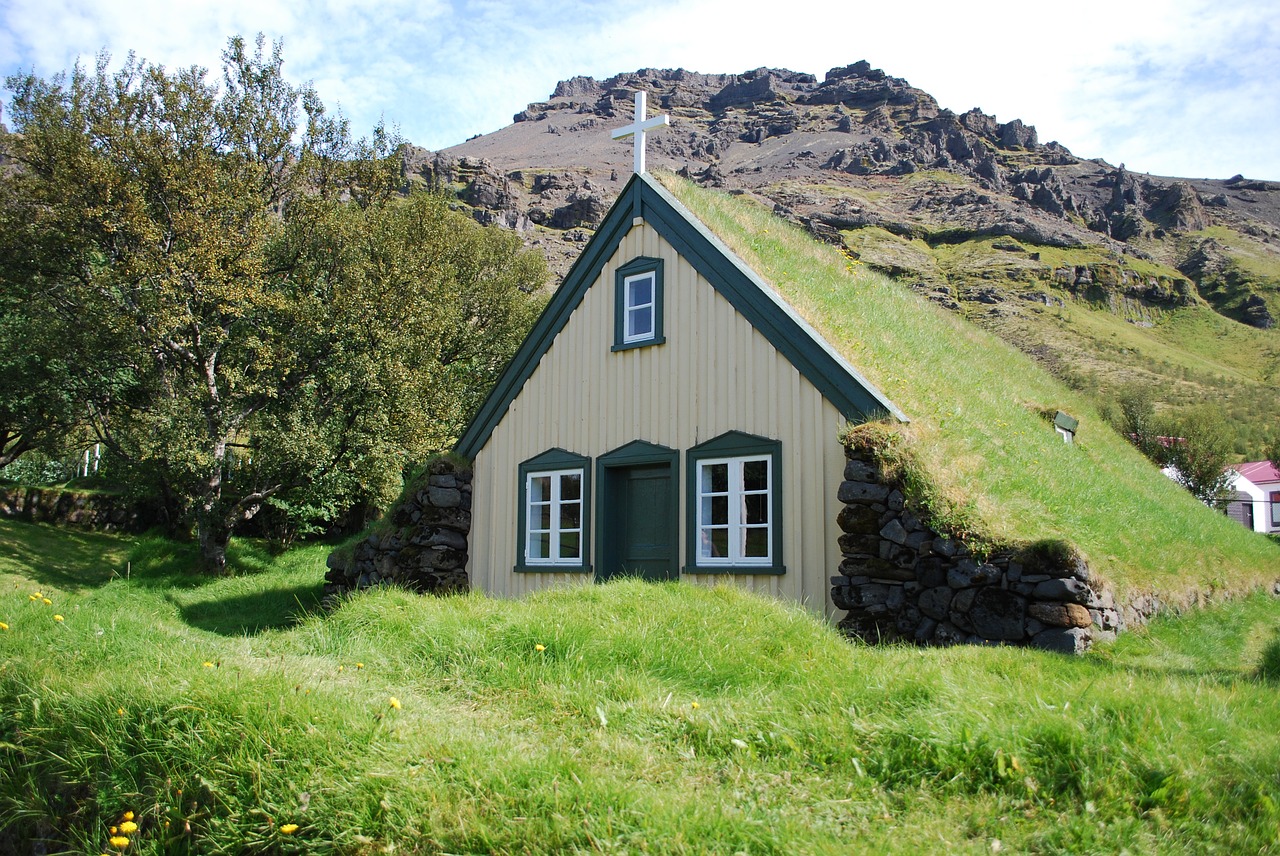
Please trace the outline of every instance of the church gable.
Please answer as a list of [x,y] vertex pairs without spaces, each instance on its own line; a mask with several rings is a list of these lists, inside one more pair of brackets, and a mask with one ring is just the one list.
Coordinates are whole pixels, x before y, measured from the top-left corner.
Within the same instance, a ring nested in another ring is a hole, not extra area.
[[[471,458],[477,454],[594,285],[607,292],[611,304],[608,353],[663,344],[666,326],[679,311],[671,306],[672,290],[665,267],[678,260],[692,268],[820,392],[847,420],[862,421],[888,414],[904,418],[899,410],[868,383],[775,293],[651,177],[642,173],[632,178],[458,443],[457,451]],[[636,228],[647,234],[641,240],[648,249],[627,254],[622,243]]]

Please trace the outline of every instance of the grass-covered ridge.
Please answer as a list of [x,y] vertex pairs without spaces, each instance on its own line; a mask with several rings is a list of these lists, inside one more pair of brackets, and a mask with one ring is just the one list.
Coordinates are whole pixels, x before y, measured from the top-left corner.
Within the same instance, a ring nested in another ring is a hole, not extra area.
[[1263,852],[1280,844],[1280,716],[1274,703],[1280,651],[1280,600],[1262,594],[1165,622],[1080,659],[1012,648],[919,649],[852,645],[804,610],[731,589],[621,582],[498,602],[478,595],[432,599],[384,589],[355,596],[326,617],[304,609],[319,593],[323,549],[310,547],[275,559],[242,544],[233,580],[191,576],[192,550],[155,539],[86,536],[69,549],[58,529],[0,522],[0,717],[0,840],[15,852],[108,852],[109,829],[134,812],[129,853],[622,853],[994,852],[1135,852]]
[[[748,199],[698,188],[691,183],[664,176],[664,182],[683,203],[767,281],[912,420],[905,428],[912,449],[948,506],[966,510],[991,541],[1013,543],[1060,538],[1083,552],[1093,568],[1122,591],[1151,590],[1176,600],[1194,590],[1243,589],[1268,583],[1280,576],[1280,546],[1212,512],[1163,475],[1101,420],[1090,399],[1049,376],[1024,354],[994,336],[933,305],[888,278],[862,270],[830,246],[821,244]],[[1041,414],[1062,409],[1081,419],[1076,445],[1065,446]]]

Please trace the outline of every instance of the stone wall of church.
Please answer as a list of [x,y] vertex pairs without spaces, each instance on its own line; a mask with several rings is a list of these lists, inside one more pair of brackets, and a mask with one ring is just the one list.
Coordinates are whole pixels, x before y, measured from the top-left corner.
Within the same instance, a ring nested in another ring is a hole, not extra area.
[[939,531],[909,508],[901,481],[888,476],[875,450],[846,445],[846,464],[838,495],[843,507],[838,516],[842,562],[831,580],[833,604],[849,612],[839,625],[846,633],[872,642],[901,640],[934,645],[998,643],[1033,646],[1066,653],[1083,653],[1097,640],[1111,638],[1127,626],[1143,623],[1162,606],[1150,596],[1120,606],[1109,587],[1099,584],[1082,558],[1061,542],[1045,542],[1016,549],[995,550],[980,556],[962,541]]
[[376,526],[374,532],[356,545],[353,551],[336,551],[328,557],[325,590],[326,598],[384,584],[394,584],[413,591],[441,594],[465,591],[470,587],[466,568],[468,557],[467,537],[471,526],[472,472],[442,457],[430,463],[424,475],[388,513],[387,526]]

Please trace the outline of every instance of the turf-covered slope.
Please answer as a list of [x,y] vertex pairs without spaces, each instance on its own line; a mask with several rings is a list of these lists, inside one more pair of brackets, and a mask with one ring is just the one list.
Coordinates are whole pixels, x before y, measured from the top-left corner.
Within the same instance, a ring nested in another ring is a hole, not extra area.
[[[660,176],[671,192],[762,276],[913,421],[903,429],[944,503],[964,514],[992,542],[1017,543],[1050,538],[1066,540],[1086,556],[1093,569],[1123,592],[1151,591],[1178,602],[1199,591],[1245,589],[1280,577],[1280,546],[1206,508],[1161,473],[1101,420],[1085,395],[1071,391],[1011,345],[920,298],[892,280],[865,271],[833,247],[819,243],[749,199],[703,189],[672,176]],[[1076,445],[1064,445],[1042,413],[1062,409],[1081,419]]]

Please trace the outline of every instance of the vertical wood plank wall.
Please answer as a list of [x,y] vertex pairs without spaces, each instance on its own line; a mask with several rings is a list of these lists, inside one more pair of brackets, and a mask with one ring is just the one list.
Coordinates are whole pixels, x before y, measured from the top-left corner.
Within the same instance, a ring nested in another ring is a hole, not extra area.
[[[517,548],[518,465],[553,446],[594,459],[637,438],[680,451],[680,502],[679,565],[686,566],[686,449],[734,429],[781,441],[783,554],[786,575],[683,575],[684,581],[708,584],[728,583],[802,603],[817,613],[830,616],[829,579],[841,561],[835,522],[844,457],[836,435],[844,420],[836,409],[756,330],[652,228],[642,225],[631,228],[475,459],[473,520],[468,571],[474,587],[498,596],[520,596],[548,586],[592,582],[590,574],[514,573]],[[613,353],[615,273],[617,268],[640,255],[664,259],[664,344]],[[591,527],[599,513],[593,472]]]

